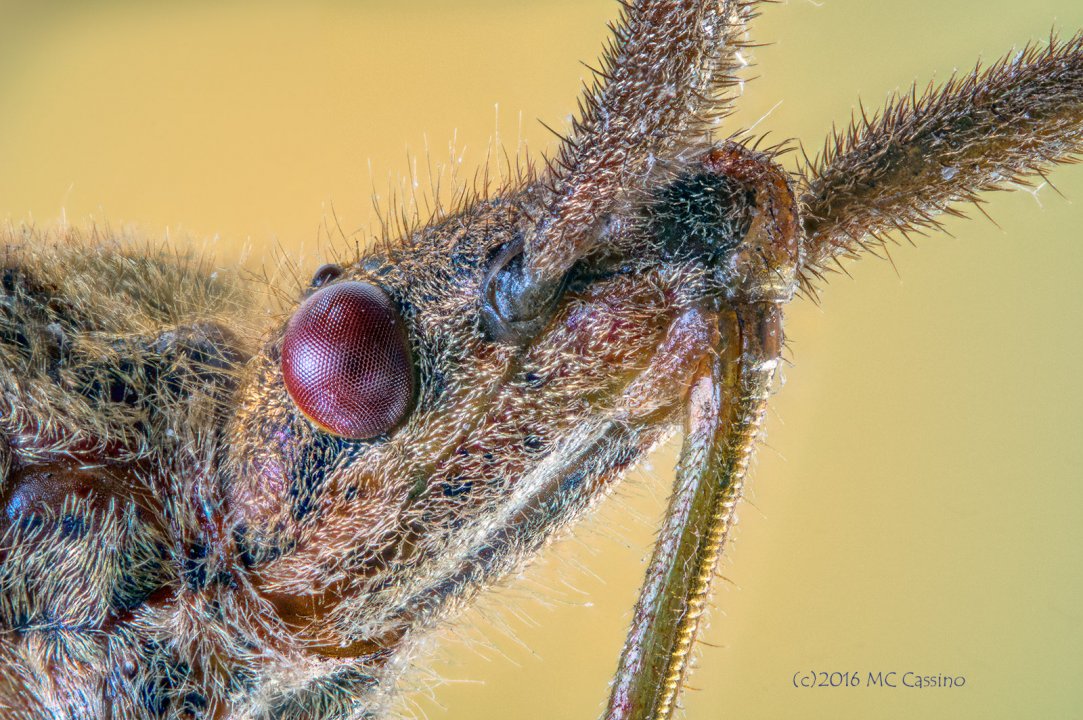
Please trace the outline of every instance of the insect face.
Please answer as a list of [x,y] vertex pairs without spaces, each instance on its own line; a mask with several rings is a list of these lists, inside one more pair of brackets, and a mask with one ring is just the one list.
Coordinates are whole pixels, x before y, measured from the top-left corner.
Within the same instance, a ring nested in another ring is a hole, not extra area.
[[[429,625],[476,590],[469,577],[507,572],[556,525],[565,525],[603,493],[621,472],[675,427],[688,379],[720,331],[703,313],[739,301],[777,303],[789,300],[796,282],[796,211],[791,186],[769,156],[729,144],[680,169],[660,175],[658,186],[619,218],[609,219],[607,249],[573,265],[534,336],[509,342],[492,337],[484,320],[485,288],[523,245],[517,239],[532,229],[534,190],[477,206],[415,236],[388,254],[364,257],[305,299],[251,367],[234,433],[228,487],[234,533],[260,590],[318,652],[337,655],[365,653],[394,646],[413,625]],[[357,383],[350,363],[375,363],[380,384],[370,389]],[[404,378],[417,374],[417,403],[407,412]]]
[[[0,705],[21,720],[61,713],[86,717],[228,720],[368,717],[383,711],[419,635],[511,572],[612,487],[623,472],[676,426],[684,425],[685,442],[674,492],[615,679],[608,714],[614,720],[664,718],[673,712],[722,542],[728,534],[782,342],[782,309],[802,281],[809,290],[832,259],[861,252],[898,228],[925,228],[976,192],[1044,172],[1081,147],[1083,40],[1022,52],[989,72],[933,92],[922,104],[896,100],[885,120],[857,120],[852,133],[830,140],[828,154],[788,176],[765,154],[708,138],[735,92],[753,3],[645,0],[629,3],[595,81],[548,167],[411,226],[402,239],[318,270],[282,318],[254,323],[239,284],[164,253],[119,250],[104,235],[74,249],[38,249],[32,227],[7,232],[0,316],[4,538],[0,562]],[[808,629],[804,606],[760,624],[789,628],[743,652],[797,648]],[[954,512],[945,525],[971,513],[971,502],[943,485],[923,494]],[[583,675],[578,657],[545,687],[553,702]],[[803,604],[826,582],[814,573],[803,585],[770,595]],[[596,643],[563,628],[545,633],[579,655]],[[1022,523],[1013,497],[1012,515],[990,535],[1015,535]],[[860,489],[878,496],[899,490],[861,477]],[[387,103],[396,118],[443,116]],[[327,107],[286,97],[256,107]],[[261,195],[260,223],[286,228],[261,213],[284,205]],[[829,428],[853,441],[853,417],[843,417]],[[828,555],[841,556],[858,543],[839,534]],[[910,513],[906,545],[928,537]],[[522,672],[491,688],[524,692]],[[836,452],[849,459],[865,450],[863,437]],[[545,716],[578,715],[589,702],[564,713],[543,702]],[[124,214],[156,224],[141,204]],[[206,165],[224,169],[228,153],[215,152]],[[995,46],[1045,31],[1045,22]],[[252,227],[231,207],[238,235]],[[1006,339],[1023,323],[999,320]],[[628,519],[618,513],[611,524],[624,536]],[[546,117],[531,99],[513,103]],[[958,548],[929,547],[940,560]],[[920,70],[892,72],[892,85]],[[474,715],[478,694],[459,707]],[[930,427],[944,415],[918,413]],[[353,127],[334,136],[371,136]],[[480,38],[488,54],[500,37]],[[853,566],[868,574],[880,559]],[[1028,307],[1031,287],[1014,295]],[[912,384],[939,377],[939,366]]]

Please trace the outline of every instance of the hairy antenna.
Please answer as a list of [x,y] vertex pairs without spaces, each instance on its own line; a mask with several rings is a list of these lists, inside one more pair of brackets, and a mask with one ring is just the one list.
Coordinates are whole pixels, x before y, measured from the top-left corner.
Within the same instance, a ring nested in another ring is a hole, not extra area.
[[1063,44],[1053,38],[1047,47],[1030,46],[983,69],[979,67],[963,77],[955,77],[939,89],[893,97],[882,112],[872,118],[855,118],[846,131],[829,136],[823,154],[806,168],[802,201],[807,242],[802,274],[804,283],[821,274],[834,257],[856,254],[871,243],[880,244],[893,230],[905,233],[938,226],[937,214],[962,215],[957,203],[980,203],[979,192],[1008,188],[1059,163],[1073,162],[1083,149],[1083,33]]
[[517,249],[510,254],[489,300],[495,322],[488,323],[495,336],[531,334],[530,322],[554,297],[569,267],[605,238],[604,228],[622,199],[643,188],[655,164],[675,158],[707,136],[713,124],[728,111],[733,97],[728,91],[736,82],[734,74],[743,64],[740,39],[760,0],[624,0],[622,15],[614,25],[594,82],[579,100],[579,113],[543,180],[542,215],[524,239],[522,260]]
[[757,3],[740,0],[641,0],[626,7],[605,50],[602,68],[596,73],[600,80],[581,97],[578,119],[573,122],[572,136],[564,141],[549,178],[554,198],[548,222],[526,247],[530,273],[545,280],[558,277],[591,246],[597,235],[597,224],[623,193],[642,184],[656,161],[672,158],[728,110],[732,98],[724,94],[735,82],[734,73],[741,65],[739,41]]

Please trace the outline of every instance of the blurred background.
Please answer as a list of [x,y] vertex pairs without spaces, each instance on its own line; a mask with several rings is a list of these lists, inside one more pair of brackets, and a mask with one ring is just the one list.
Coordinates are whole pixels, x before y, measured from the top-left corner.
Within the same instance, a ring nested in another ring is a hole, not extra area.
[[[1083,705],[1083,442],[1083,333],[1083,168],[1055,171],[1056,187],[991,197],[988,219],[947,223],[949,231],[892,250],[894,265],[870,258],[831,280],[820,303],[795,302],[787,318],[793,364],[773,405],[736,542],[728,548],[712,620],[684,701],[688,718],[999,718],[1075,716]],[[391,187],[427,196],[427,166],[459,162],[460,182],[471,182],[492,143],[537,158],[552,142],[538,119],[560,128],[574,107],[584,62],[594,62],[617,5],[611,0],[332,1],[0,2],[0,220],[48,224],[104,222],[211,252],[223,265],[274,266],[289,257],[307,274],[334,248],[365,241],[374,226],[373,192],[386,208]],[[673,447],[662,449],[593,520],[433,643],[431,658],[409,679],[399,712],[430,718],[590,718],[601,709],[671,476]],[[768,5],[753,28],[752,81],[727,129],[753,125],[817,150],[832,123],[845,123],[859,96],[871,108],[897,87],[937,80],[1034,39],[1083,27],[1079,0],[821,0]],[[794,689],[792,677],[803,670],[963,675],[966,687],[951,689]]]

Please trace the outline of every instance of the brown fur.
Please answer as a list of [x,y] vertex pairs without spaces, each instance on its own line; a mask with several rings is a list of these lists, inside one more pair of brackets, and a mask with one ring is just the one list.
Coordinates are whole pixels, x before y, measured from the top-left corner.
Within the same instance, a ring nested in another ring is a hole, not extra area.
[[[208,272],[198,260],[111,234],[5,228],[0,300],[0,453],[4,526],[0,562],[0,710],[5,718],[315,718],[362,718],[380,714],[419,637],[518,567],[607,493],[644,453],[683,422],[692,430],[679,485],[693,494],[724,476],[728,484],[701,508],[710,542],[701,549],[674,505],[665,538],[698,559],[686,589],[639,608],[666,621],[639,663],[686,657],[704,600],[712,567],[734,509],[782,341],[781,308],[828,257],[855,250],[865,236],[914,225],[1008,176],[1037,172],[1078,152],[1083,123],[1077,107],[1082,41],[1024,54],[1021,66],[1003,64],[921,101],[902,101],[834,146],[804,181],[804,223],[790,182],[771,155],[710,139],[708,124],[735,67],[735,47],[755,3],[644,0],[630,5],[573,132],[548,174],[507,186],[350,263],[337,281],[360,280],[382,286],[401,312],[416,365],[417,397],[403,423],[376,439],[347,440],[318,429],[296,408],[284,386],[279,356],[285,323],[257,329],[252,291],[240,279]],[[614,719],[647,717],[636,701],[614,702]],[[522,316],[503,316],[489,305],[522,310],[516,299],[541,300]],[[994,91],[1008,98],[1006,118],[985,102]],[[684,666],[666,675],[671,709]],[[955,146],[919,164],[895,160]],[[711,389],[736,388],[741,396],[708,396]],[[652,678],[629,665],[631,681]],[[671,560],[661,544],[656,569]]]

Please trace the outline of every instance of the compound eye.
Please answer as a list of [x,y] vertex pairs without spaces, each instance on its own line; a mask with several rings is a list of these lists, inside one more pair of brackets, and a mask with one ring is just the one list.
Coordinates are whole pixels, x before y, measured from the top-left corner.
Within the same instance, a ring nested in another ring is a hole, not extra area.
[[367,283],[351,281],[330,285],[315,292],[300,307],[289,321],[284,336],[281,358],[284,381],[292,400],[306,417],[326,431],[349,439],[368,439],[388,432],[401,421],[409,409],[413,395],[413,366],[402,322],[391,300],[383,290]]

